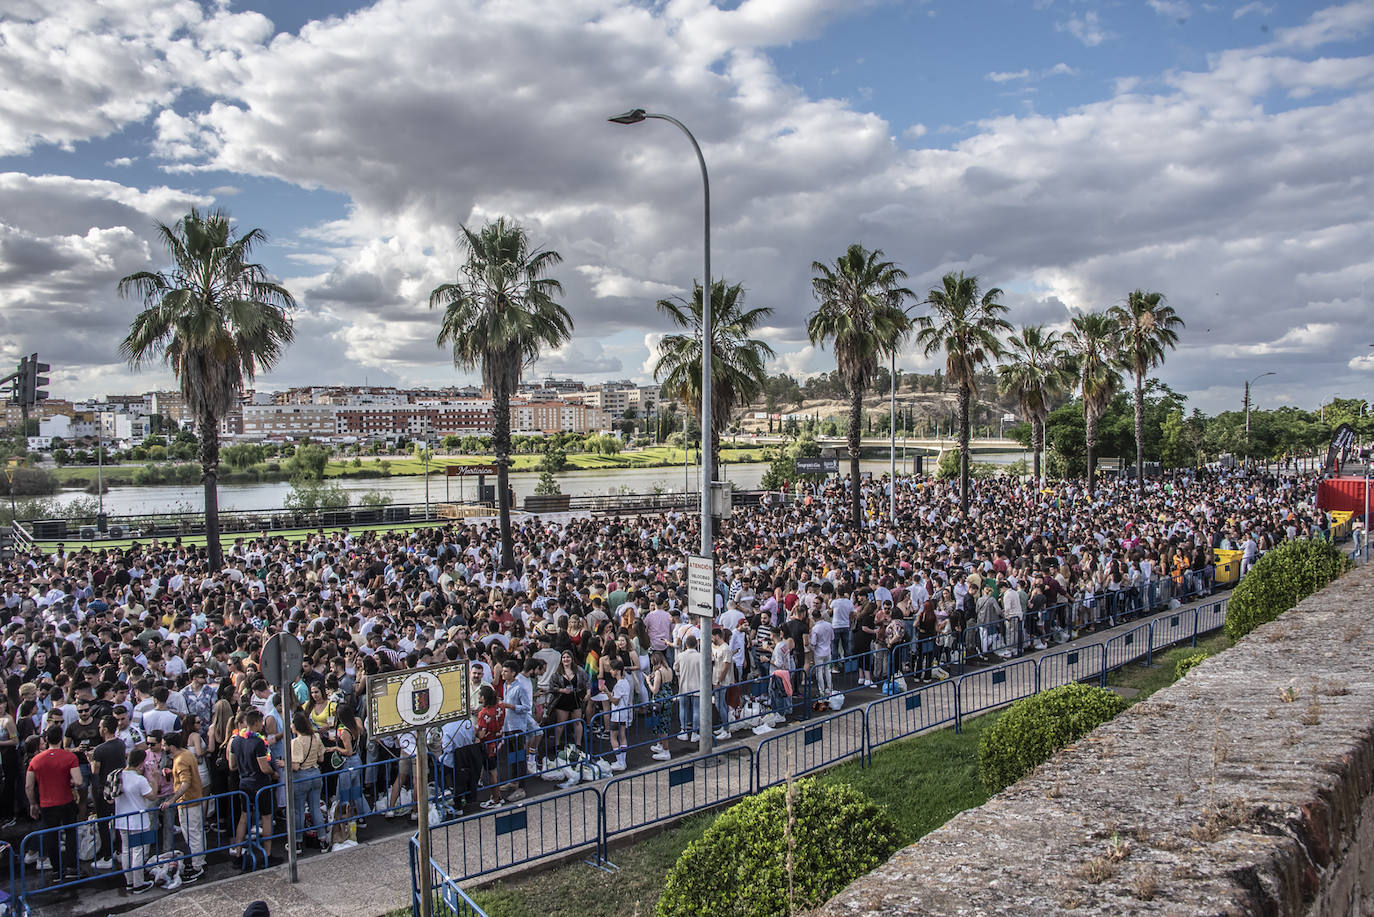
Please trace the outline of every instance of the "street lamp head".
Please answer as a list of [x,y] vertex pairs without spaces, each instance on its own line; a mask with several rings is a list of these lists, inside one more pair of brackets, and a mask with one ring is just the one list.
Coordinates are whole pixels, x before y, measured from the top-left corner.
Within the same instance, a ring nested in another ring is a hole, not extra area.
[[608,121],[620,124],[633,124],[641,122],[646,119],[646,113],[644,109],[637,108],[619,115],[608,118]]

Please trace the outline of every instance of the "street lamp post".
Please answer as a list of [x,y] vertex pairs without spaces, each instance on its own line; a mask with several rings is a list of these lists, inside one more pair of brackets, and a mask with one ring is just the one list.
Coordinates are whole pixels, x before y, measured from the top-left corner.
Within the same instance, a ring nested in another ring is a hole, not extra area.
[[895,361],[896,349],[894,348],[890,354],[891,361],[890,392],[890,479],[889,518],[890,524],[895,526],[896,510],[896,454],[895,397],[897,386],[897,381]]
[[[613,123],[629,125],[652,119],[664,120],[678,127],[690,141],[699,163],[703,185],[704,220],[703,224],[704,258],[702,292],[701,345],[702,354],[701,405],[701,444],[699,449],[701,465],[701,530],[700,555],[714,561],[711,511],[712,425],[711,399],[713,335],[711,310],[713,301],[710,265],[710,198],[708,170],[700,147],[695,137],[682,122],[666,114],[648,113],[643,109],[635,109],[609,119]],[[701,754],[710,753],[712,745],[712,683],[711,632],[714,621],[714,594],[709,615],[705,615],[700,631],[701,673],[698,725]]]
[[1249,418],[1250,416],[1250,386],[1261,378],[1277,374],[1273,371],[1269,371],[1259,375],[1253,379],[1246,381],[1244,395],[1245,423],[1245,438],[1246,458],[1248,463],[1250,456],[1249,450],[1250,446],[1249,436],[1250,428]]

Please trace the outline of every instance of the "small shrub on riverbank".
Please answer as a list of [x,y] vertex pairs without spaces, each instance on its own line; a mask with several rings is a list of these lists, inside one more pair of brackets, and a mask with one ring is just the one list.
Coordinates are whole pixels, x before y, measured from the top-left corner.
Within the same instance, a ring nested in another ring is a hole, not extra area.
[[1190,670],[1209,658],[1211,654],[1206,652],[1199,652],[1187,656],[1177,661],[1175,668],[1175,679],[1182,679]]
[[1328,584],[1350,568],[1350,561],[1340,549],[1324,539],[1302,539],[1285,542],[1267,553],[1249,570],[1233,591],[1227,606],[1225,631],[1234,640],[1238,640],[1262,624],[1270,622]]
[[980,777],[990,793],[999,792],[1051,757],[1057,750],[1075,741],[1113,718],[1128,706],[1128,701],[1111,691],[1082,684],[1068,684],[1015,702],[992,728],[983,734],[979,750]]
[[777,917],[819,905],[857,878],[884,862],[900,845],[898,829],[887,813],[870,798],[846,785],[826,785],[810,779],[795,782],[791,787],[778,786],[739,802],[720,815],[702,837],[689,845],[669,873],[655,913],[660,917],[695,917],[706,914],[724,917]]

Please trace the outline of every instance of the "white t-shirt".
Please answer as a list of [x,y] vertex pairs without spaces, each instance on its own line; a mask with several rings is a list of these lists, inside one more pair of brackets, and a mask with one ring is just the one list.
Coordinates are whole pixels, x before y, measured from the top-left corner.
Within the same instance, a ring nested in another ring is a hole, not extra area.
[[139,832],[147,830],[149,826],[147,811],[151,805],[145,797],[152,795],[153,790],[148,780],[141,773],[126,768],[122,772],[122,793],[115,801],[115,814],[120,817],[115,820],[115,825],[118,829],[133,832]]
[[629,678],[621,678],[616,683],[612,691],[613,703],[611,718],[614,723],[630,723],[632,714],[631,710],[633,686]]

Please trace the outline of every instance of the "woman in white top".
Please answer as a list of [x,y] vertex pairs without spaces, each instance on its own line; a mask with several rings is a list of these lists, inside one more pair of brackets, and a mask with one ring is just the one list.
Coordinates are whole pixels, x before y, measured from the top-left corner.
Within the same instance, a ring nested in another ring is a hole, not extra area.
[[121,793],[115,800],[115,824],[121,835],[122,861],[127,889],[134,894],[144,893],[153,887],[153,883],[146,880],[143,870],[147,843],[153,836],[147,812],[157,801],[157,791],[140,771],[147,757],[144,747],[136,747],[130,754],[125,768],[121,773]]

